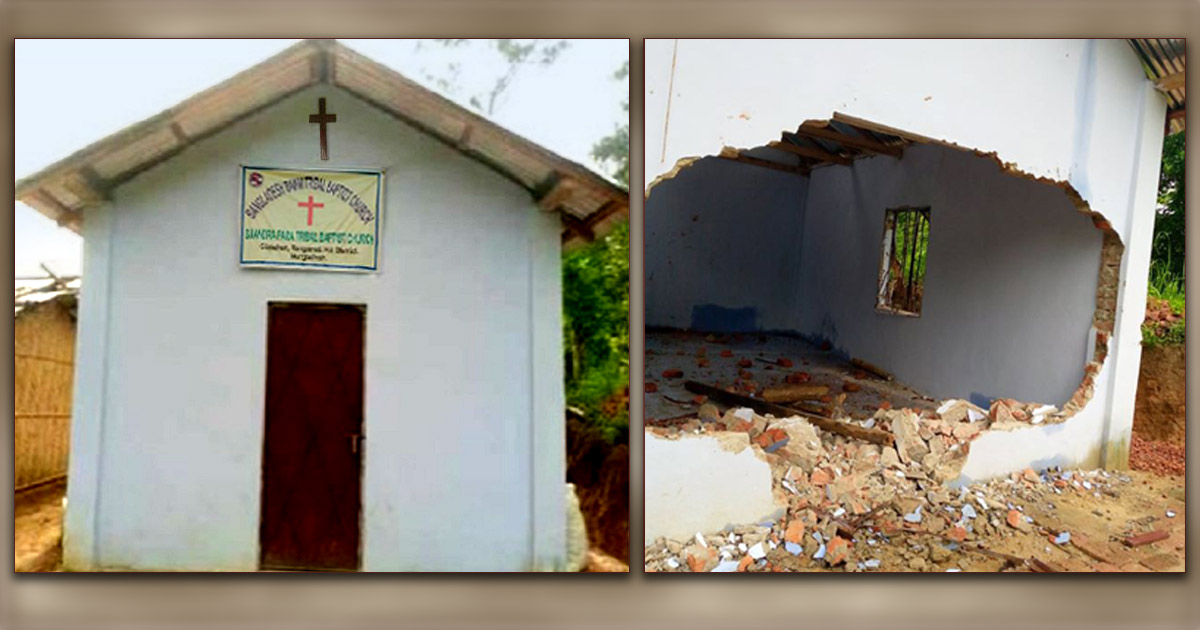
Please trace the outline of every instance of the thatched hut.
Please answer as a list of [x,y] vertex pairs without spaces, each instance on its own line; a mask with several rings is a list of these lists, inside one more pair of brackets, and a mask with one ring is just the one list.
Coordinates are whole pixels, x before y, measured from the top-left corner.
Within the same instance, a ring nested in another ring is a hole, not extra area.
[[49,296],[42,294],[40,300],[19,303],[15,312],[14,472],[15,488],[19,490],[65,476],[67,472],[76,328],[76,291],[64,290]]

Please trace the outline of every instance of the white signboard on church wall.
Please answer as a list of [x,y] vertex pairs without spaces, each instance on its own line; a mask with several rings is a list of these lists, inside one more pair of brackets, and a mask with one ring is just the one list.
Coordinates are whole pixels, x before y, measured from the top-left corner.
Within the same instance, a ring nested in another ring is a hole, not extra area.
[[376,170],[314,170],[243,166],[241,173],[241,230],[240,261],[243,266],[287,268],[311,270],[377,271],[380,215],[383,190],[383,172]]

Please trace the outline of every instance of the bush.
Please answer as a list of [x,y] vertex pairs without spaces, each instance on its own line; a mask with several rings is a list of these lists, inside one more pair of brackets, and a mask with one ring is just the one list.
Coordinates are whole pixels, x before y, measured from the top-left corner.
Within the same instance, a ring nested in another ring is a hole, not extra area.
[[628,410],[629,342],[628,319],[629,297],[629,272],[628,223],[623,223],[606,236],[582,248],[564,255],[563,267],[564,345],[567,403],[582,411],[589,424],[596,426],[610,443],[626,443],[628,439]]
[[1182,278],[1175,277],[1169,270],[1163,267],[1153,267],[1148,288],[1146,315],[1142,328],[1143,346],[1149,346],[1183,344],[1185,339],[1185,296]]

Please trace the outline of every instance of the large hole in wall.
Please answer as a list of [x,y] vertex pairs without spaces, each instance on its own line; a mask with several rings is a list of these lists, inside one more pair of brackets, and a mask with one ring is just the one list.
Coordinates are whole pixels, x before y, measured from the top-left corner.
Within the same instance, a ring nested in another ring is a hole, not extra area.
[[[998,398],[1061,408],[1035,421],[1062,421],[1088,401],[1112,328],[1123,247],[1113,229],[1067,184],[1032,177],[990,155],[835,114],[833,121],[810,121],[762,146],[685,161],[652,185],[646,200],[646,375],[655,396],[647,396],[647,418],[694,415],[695,397],[681,386],[688,379],[759,397],[764,389],[799,382],[824,384],[828,391],[806,402],[814,412],[863,418],[883,407],[936,408],[940,399],[966,399],[984,408]],[[879,308],[885,290],[889,210],[922,209],[928,222],[920,253],[920,309]]]

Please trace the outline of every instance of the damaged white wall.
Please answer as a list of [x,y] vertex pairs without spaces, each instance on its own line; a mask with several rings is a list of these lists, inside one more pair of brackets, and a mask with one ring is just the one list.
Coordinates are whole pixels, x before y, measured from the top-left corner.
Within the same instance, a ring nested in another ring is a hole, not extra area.
[[[65,545],[66,566],[81,569],[104,567],[161,570],[256,570],[258,558],[268,300],[366,304],[362,550],[363,570],[523,570],[560,564],[565,556],[563,393],[561,365],[560,227],[557,215],[538,211],[528,193],[477,163],[335,88],[311,87],[221,132],[116,189],[112,204],[88,212],[84,221],[86,297],[82,300]],[[238,164],[320,167],[368,166],[386,170],[378,275],[240,269],[238,259]],[[331,161],[318,160],[315,129],[305,122],[320,96],[339,117],[330,133]]]
[[791,174],[717,158],[705,158],[654,189],[645,217],[646,321],[651,326],[723,331],[791,328],[790,315],[796,307],[794,301],[799,280],[802,232],[808,180]]
[[[646,40],[646,182],[652,183],[683,159],[717,154],[724,145],[740,149],[762,146],[809,119],[826,119],[839,112],[963,147],[994,153],[1026,174],[1068,182],[1094,210],[1108,219],[1126,247],[1113,342],[1090,404],[1063,429],[1039,427],[1019,436],[986,436],[975,443],[967,470],[972,476],[996,474],[1042,461],[1120,465],[1126,461],[1140,354],[1140,325],[1143,312],[1166,100],[1155,91],[1126,41],[1114,40]],[[1077,384],[1083,370],[1084,329],[1062,342],[1078,350],[1063,352]],[[1071,305],[1065,312],[1040,314],[1050,330],[1074,329],[1078,306]],[[810,226],[817,212],[817,180],[836,176],[835,169],[823,168],[814,173],[807,210]],[[1017,373],[992,378],[969,370],[970,380],[1036,386]],[[1098,257],[1076,280],[1080,286],[1095,292]],[[872,286],[864,309],[872,309],[878,251],[865,262]],[[647,325],[656,326],[653,287],[647,282]],[[1072,254],[1062,263],[1069,269],[1083,269],[1083,255]],[[870,335],[862,331],[845,339],[852,344],[870,345]],[[944,237],[935,206],[930,239]],[[926,300],[938,300],[932,275],[927,281]],[[1021,362],[1007,356],[997,368],[1007,370]],[[655,206],[656,187],[647,204],[648,225]],[[1087,221],[1071,209],[1061,221]],[[812,63],[817,58],[837,58],[838,65]],[[994,387],[980,391],[989,395],[1010,395]],[[882,236],[881,223],[870,240],[877,244]],[[1058,382],[1047,389],[1048,395],[1063,390]],[[1076,253],[1086,249],[1072,237]],[[647,251],[656,245],[647,233]],[[1012,330],[1003,322],[993,330]],[[979,334],[996,334],[980,326]],[[819,237],[806,233],[806,243]],[[995,356],[977,361],[998,362]]]
[[[1009,398],[1062,405],[1079,385],[1090,342],[1102,237],[1089,217],[1077,211],[1060,188],[1002,173],[994,161],[945,147],[914,144],[900,160],[884,156],[856,160],[851,167],[822,167],[812,171],[803,251],[803,270],[796,330],[830,340],[838,348],[902,376],[906,383],[937,397]],[[930,229],[921,317],[886,314],[875,311],[885,210],[901,206],[930,206]]]
[[645,544],[649,545],[660,536],[675,540],[686,540],[698,532],[710,533],[727,527],[777,518],[782,515],[785,505],[774,496],[771,466],[756,449],[751,447],[747,434],[730,432],[699,435],[684,435],[671,440],[648,432],[645,436]]

